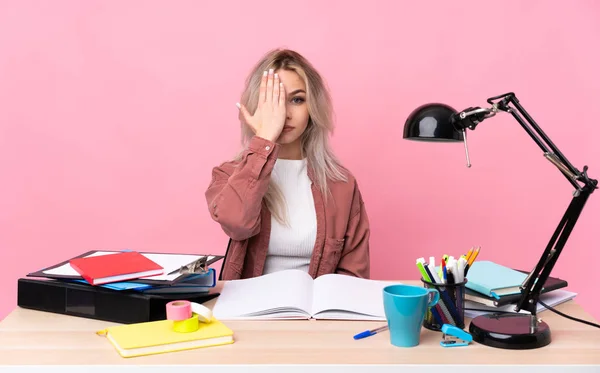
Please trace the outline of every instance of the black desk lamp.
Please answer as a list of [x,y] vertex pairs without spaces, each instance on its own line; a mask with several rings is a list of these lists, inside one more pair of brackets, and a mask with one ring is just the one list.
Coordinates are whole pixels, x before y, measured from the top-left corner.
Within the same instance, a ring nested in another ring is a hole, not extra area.
[[519,123],[543,151],[545,157],[560,170],[575,189],[572,200],[536,266],[528,275],[521,286],[521,296],[515,307],[515,311],[525,310],[529,313],[495,313],[478,316],[472,320],[469,329],[475,341],[485,345],[508,349],[529,349],[547,346],[551,341],[549,325],[536,317],[537,304],[543,286],[550,274],[590,194],[597,188],[598,180],[590,179],[587,174],[588,167],[584,166],[581,173],[561,153],[520,104],[513,92],[487,99],[492,108],[473,107],[460,112],[444,104],[426,104],[414,110],[405,123],[403,138],[407,139],[437,142],[464,142],[467,161],[467,167],[471,167],[466,138],[466,128],[473,130],[479,123],[501,111],[510,113]]

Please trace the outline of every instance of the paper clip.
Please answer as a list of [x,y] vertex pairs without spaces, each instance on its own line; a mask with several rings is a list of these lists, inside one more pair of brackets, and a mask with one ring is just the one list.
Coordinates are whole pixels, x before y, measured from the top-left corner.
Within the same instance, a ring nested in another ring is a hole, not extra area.
[[442,347],[453,347],[468,346],[473,339],[471,335],[463,330],[453,325],[448,324],[444,324],[441,329],[443,334],[442,341],[439,342]]
[[208,272],[207,263],[207,257],[203,256],[198,259],[171,272],[167,275],[177,274],[175,273],[184,274],[204,274]]

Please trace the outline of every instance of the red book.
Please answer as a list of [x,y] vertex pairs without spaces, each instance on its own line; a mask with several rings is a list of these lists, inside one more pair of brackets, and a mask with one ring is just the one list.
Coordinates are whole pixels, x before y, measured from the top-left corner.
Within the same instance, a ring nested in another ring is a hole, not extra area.
[[125,281],[145,277],[163,274],[164,269],[159,265],[138,252],[125,252],[121,253],[94,256],[71,259],[69,262],[72,268],[78,272],[86,281],[93,285],[98,285],[113,282]]

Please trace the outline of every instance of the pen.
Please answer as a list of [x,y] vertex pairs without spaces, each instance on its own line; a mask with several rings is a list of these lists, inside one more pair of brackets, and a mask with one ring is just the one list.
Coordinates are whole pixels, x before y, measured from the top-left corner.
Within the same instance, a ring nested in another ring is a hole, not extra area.
[[369,330],[356,334],[353,338],[356,340],[368,337],[376,334],[382,331],[384,331],[388,329],[388,326],[386,325],[375,329]]

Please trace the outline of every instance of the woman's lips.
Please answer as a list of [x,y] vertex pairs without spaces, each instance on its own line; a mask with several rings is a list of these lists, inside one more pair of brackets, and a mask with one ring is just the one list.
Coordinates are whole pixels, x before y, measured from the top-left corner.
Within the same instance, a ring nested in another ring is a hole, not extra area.
[[284,126],[282,131],[285,132],[286,132],[290,131],[294,129],[294,127],[288,126]]

